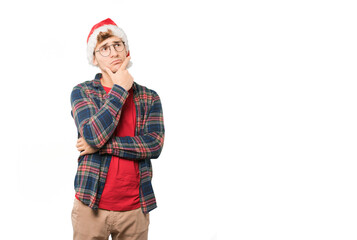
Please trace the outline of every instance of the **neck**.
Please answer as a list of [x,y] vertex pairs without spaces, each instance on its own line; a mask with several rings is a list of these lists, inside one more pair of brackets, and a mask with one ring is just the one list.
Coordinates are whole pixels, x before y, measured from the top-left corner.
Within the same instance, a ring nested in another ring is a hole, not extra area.
[[114,84],[110,77],[109,76],[105,71],[102,71],[102,75],[101,84],[106,87],[112,88]]

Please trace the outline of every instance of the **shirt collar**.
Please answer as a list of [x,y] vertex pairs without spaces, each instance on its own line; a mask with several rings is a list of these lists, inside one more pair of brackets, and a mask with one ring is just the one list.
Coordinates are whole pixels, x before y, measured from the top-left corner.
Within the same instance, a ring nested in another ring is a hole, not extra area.
[[100,87],[101,85],[101,81],[100,80],[102,76],[102,74],[101,73],[97,73],[95,76],[94,82],[92,83],[94,83],[94,87]]
[[[102,73],[97,73],[95,76],[94,83],[93,81],[94,87],[99,87],[101,86],[101,82],[100,80],[102,76]],[[135,81],[133,84],[133,90],[136,91],[137,87]]]

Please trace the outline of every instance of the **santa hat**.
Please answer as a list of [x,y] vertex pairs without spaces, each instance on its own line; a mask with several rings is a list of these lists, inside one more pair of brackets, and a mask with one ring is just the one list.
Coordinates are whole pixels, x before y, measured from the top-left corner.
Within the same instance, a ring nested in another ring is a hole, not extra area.
[[[131,55],[130,54],[128,42],[127,37],[123,30],[116,25],[114,21],[113,21],[109,18],[106,19],[94,25],[91,30],[88,36],[87,41],[87,56],[88,60],[91,65],[95,66],[93,63],[93,53],[95,48],[97,44],[97,37],[100,32],[106,32],[110,29],[112,31],[113,35],[118,37],[119,38],[125,43],[125,47],[127,51],[127,56]],[[131,60],[126,67],[129,68],[132,64]]]

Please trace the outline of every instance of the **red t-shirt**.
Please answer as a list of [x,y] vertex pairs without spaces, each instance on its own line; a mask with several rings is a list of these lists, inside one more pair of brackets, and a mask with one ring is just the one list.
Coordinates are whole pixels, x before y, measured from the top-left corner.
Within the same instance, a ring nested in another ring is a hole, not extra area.
[[[123,159],[113,155],[112,157],[103,191],[99,204],[99,208],[114,211],[127,211],[136,209],[140,207],[139,190],[140,179],[139,175],[138,162],[134,160]],[[136,112],[133,96],[133,90],[129,89],[129,94],[122,108],[121,116],[114,134],[119,137],[128,136],[135,136]],[[111,89],[103,86],[107,94]]]

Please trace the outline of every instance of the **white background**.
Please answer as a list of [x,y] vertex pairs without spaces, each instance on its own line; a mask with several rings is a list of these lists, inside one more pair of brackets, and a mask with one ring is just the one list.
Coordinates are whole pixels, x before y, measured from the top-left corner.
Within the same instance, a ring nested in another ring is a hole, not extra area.
[[8,1],[0,5],[1,35],[0,41],[1,71],[1,133],[0,216],[5,223],[1,224],[0,239],[71,239],[72,229],[70,216],[74,197],[73,182],[76,169],[76,129],[70,113],[70,92],[76,84],[93,78],[98,69],[89,65],[86,58],[86,37],[94,24],[110,16],[128,35],[133,65],[129,70],[137,82],[157,91],[162,99],[166,130],[165,147],[159,159],[153,160],[154,174],[153,184],[159,207],[152,212],[149,237],[153,240],[280,239],[357,239],[357,213],[356,172],[357,116],[356,112],[357,94],[356,72],[357,60],[357,7],[354,1],[257,1],[117,1],[62,1]]

